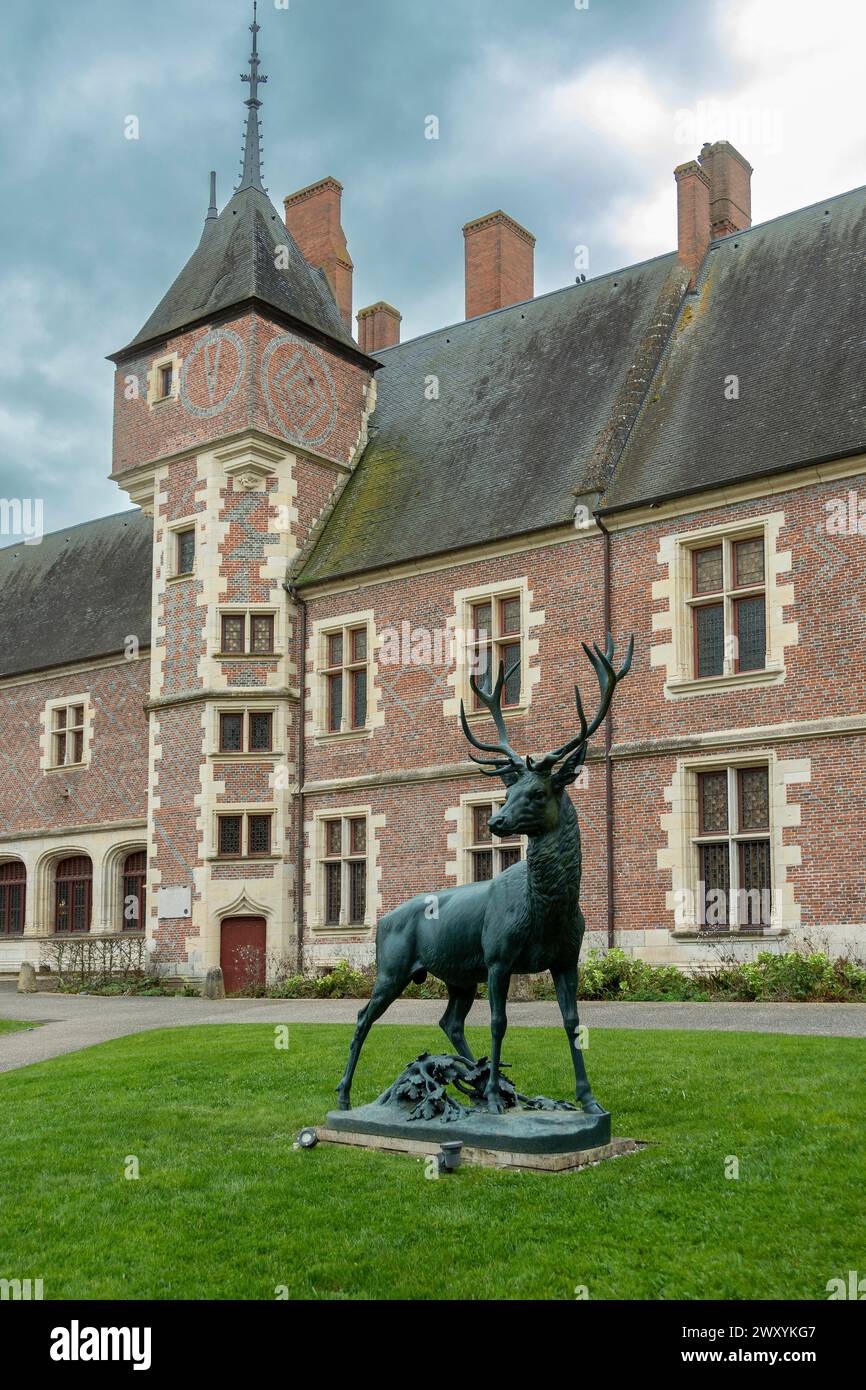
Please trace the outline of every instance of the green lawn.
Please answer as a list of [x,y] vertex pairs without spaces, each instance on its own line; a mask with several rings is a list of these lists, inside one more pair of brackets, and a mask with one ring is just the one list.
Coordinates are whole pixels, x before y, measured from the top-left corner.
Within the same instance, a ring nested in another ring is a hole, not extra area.
[[[754,1298],[825,1299],[828,1279],[866,1268],[862,1145],[866,1116],[866,1040],[705,1033],[592,1030],[587,1061],[596,1091],[614,1113],[614,1133],[650,1141],[647,1150],[582,1172],[558,1175],[470,1169],[431,1182],[417,1160],[325,1146],[294,1152],[290,1144],[299,1127],[322,1121],[344,1060],[349,1027],[290,1024],[288,1051],[275,1050],[273,1027],[254,1023],[146,1033],[0,1076],[0,1262],[0,1277],[43,1277],[46,1298],[273,1298],[279,1284],[301,1298],[572,1298],[579,1284],[595,1299]],[[512,1028],[504,1049],[521,1089],[566,1095],[566,1040],[557,1030]],[[379,1026],[371,1035],[356,1078],[355,1102],[371,1100],[415,1054],[440,1042],[430,1028]],[[726,1157],[738,1157],[740,1180],[725,1179]],[[128,1155],[139,1161],[139,1180],[123,1177]],[[484,1031],[468,1030],[479,1052],[488,1045]]]
[[26,1021],[6,1020],[0,1019],[0,1034],[30,1029],[40,1025],[34,1022]]

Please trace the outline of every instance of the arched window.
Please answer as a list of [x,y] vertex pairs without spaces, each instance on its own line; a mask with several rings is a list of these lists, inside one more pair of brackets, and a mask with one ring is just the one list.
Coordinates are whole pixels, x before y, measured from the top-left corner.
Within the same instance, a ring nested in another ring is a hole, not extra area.
[[147,859],[145,851],[130,853],[125,860],[123,868],[122,930],[143,930],[145,926],[146,886]]
[[0,936],[23,934],[26,890],[26,872],[24,864],[19,861],[13,861],[0,865]]
[[60,933],[71,932],[87,932],[90,928],[92,896],[92,863],[88,856],[77,856],[60,861],[57,865],[55,877],[55,931]]

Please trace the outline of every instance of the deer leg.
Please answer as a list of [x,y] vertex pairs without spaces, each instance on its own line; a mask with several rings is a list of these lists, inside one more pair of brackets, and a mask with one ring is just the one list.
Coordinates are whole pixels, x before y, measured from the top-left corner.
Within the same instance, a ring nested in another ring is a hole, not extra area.
[[350,1094],[352,1081],[363,1044],[373,1024],[402,992],[410,981],[408,977],[397,984],[383,980],[380,974],[368,1004],[359,1011],[355,1032],[350,1048],[345,1070],[337,1089],[338,1097],[338,1108],[343,1109],[351,1108]]
[[448,1006],[438,1024],[459,1054],[472,1063],[475,1059],[465,1039],[464,1030],[465,1019],[475,999],[476,991],[474,987],[468,990],[459,990],[449,986]]
[[577,965],[558,972],[551,972],[563,1021],[571,1052],[576,1084],[576,1099],[586,1113],[595,1114],[602,1114],[606,1113],[593,1095],[586,1072],[583,1054],[578,1041],[579,1018],[577,1004]]
[[499,967],[491,967],[488,974],[488,992],[491,1016],[491,1051],[490,1074],[485,1093],[488,1110],[499,1113],[506,1109],[506,1104],[500,1089],[500,1063],[502,1042],[507,1028],[506,1003],[510,981],[510,972]]

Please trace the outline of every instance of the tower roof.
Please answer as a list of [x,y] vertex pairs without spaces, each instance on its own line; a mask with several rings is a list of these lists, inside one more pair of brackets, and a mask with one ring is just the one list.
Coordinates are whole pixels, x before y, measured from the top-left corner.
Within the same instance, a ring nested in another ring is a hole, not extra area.
[[262,104],[257,90],[268,79],[259,73],[256,11],[254,6],[252,50],[249,71],[240,78],[249,85],[241,181],[231,200],[217,217],[213,181],[211,187],[211,205],[199,245],[162,300],[129,344],[111,356],[117,358],[146,343],[173,335],[185,327],[253,299],[344,346],[360,351],[342,319],[325,272],[309,265],[270,200],[262,183],[259,109]]
[[168,336],[197,321],[206,319],[252,297],[343,345],[359,350],[342,320],[325,273],[308,265],[267,195],[253,186],[239,189],[217,219],[209,221],[207,234],[145,324],[122,352]]

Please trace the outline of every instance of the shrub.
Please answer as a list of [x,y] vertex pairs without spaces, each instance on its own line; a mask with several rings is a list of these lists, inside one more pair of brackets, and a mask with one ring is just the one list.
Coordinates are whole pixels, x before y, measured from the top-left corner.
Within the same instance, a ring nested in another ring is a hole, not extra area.
[[118,983],[139,980],[144,976],[146,960],[146,943],[142,937],[129,938],[119,935],[104,937],[83,936],[78,939],[54,939],[42,942],[40,949],[40,972],[56,974],[59,981],[58,988],[64,992],[76,992],[82,989],[94,990]]
[[291,975],[275,983],[265,991],[268,997],[281,998],[367,998],[371,994],[375,979],[375,968],[367,966],[357,969],[345,961],[340,961],[329,973],[319,976]]

